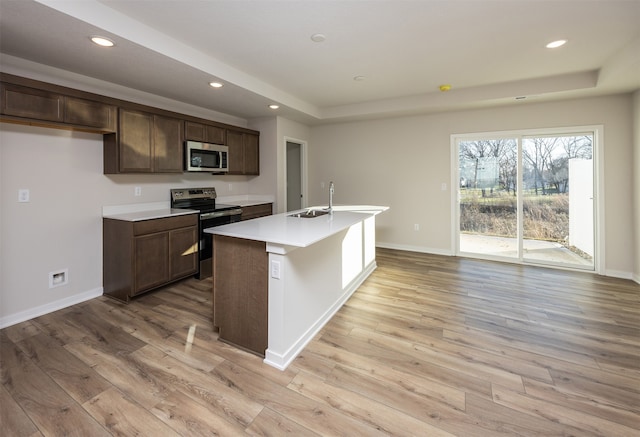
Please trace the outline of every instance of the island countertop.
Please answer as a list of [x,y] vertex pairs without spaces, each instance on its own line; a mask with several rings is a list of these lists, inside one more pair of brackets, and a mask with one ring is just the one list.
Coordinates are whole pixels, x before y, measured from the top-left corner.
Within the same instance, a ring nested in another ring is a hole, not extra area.
[[336,233],[348,228],[364,219],[363,215],[373,216],[389,208],[381,206],[355,205],[357,206],[342,206],[334,207],[333,213],[311,218],[292,217],[291,214],[313,210],[321,210],[321,207],[307,208],[302,210],[289,212],[205,229],[206,233],[266,242],[267,243],[299,247],[307,247]]

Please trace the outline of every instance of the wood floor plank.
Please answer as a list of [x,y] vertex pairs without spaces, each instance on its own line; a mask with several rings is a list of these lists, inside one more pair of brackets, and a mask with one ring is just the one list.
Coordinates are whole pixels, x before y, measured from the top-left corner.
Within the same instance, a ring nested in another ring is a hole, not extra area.
[[379,430],[358,421],[332,408],[313,401],[306,397],[261,377],[239,366],[226,361],[211,372],[218,379],[249,398],[257,400],[274,411],[289,418],[300,425],[322,435],[362,435],[373,436],[386,434]]
[[245,431],[248,435],[257,436],[283,436],[283,435],[299,437],[319,437],[323,434],[316,433],[304,427],[282,415],[268,408],[264,408],[252,423]]
[[168,396],[175,388],[149,373],[146,368],[127,354],[119,353],[114,354],[104,350],[101,346],[89,341],[83,342],[73,342],[63,346],[82,361],[93,367],[95,371],[123,393],[144,407],[149,409]]
[[220,415],[216,408],[205,402],[199,402],[178,389],[172,393],[150,410],[157,417],[183,436],[239,435],[243,433],[245,426],[234,421],[230,421]]
[[478,423],[488,424],[484,431],[478,431],[476,435],[492,435],[501,434],[509,436],[534,436],[545,437],[558,436],[603,437],[597,434],[578,427],[573,427],[548,418],[530,414],[493,402],[489,402],[485,399],[470,393],[467,397],[466,412],[472,417],[477,418]]
[[3,385],[0,385],[0,430],[10,431],[17,436],[30,436],[38,433],[38,429],[21,407]]
[[574,391],[569,388],[565,388],[537,381],[531,380],[525,378],[525,390],[528,395],[548,402],[567,407],[593,415],[631,428],[640,430],[640,422],[637,411],[638,403],[628,404],[621,407],[619,404],[609,402],[604,396],[594,396],[594,392],[584,393]]
[[479,430],[489,430],[497,433],[500,425],[492,422],[480,423],[476,418],[469,416],[466,412],[439,402],[434,402],[429,398],[415,395],[408,390],[403,391],[393,390],[387,385],[374,378],[362,374],[338,365],[326,382],[377,400],[396,410],[401,411],[428,425],[427,429],[433,427],[439,428],[448,433],[456,435],[473,435]]
[[91,368],[72,354],[50,337],[44,334],[40,334],[22,340],[18,344],[25,354],[71,396],[80,404],[111,387],[111,384]]
[[467,357],[451,350],[446,342],[442,342],[439,347],[433,347],[435,341],[428,345],[401,340],[395,337],[386,335],[379,335],[372,339],[372,334],[366,330],[354,329],[349,336],[380,347],[401,353],[406,353],[418,360],[456,372],[460,375],[464,375],[493,383],[500,383],[515,390],[524,390],[521,376],[490,365],[486,365],[480,361],[475,362]]
[[453,436],[450,433],[415,418],[399,410],[390,407],[372,398],[332,384],[325,384],[323,380],[302,372],[297,375],[288,387],[302,395],[336,409],[353,418],[389,435],[411,435],[417,432],[421,434],[432,436]]
[[[393,366],[381,365],[379,361],[365,357],[355,352],[333,347],[319,341],[314,343],[312,348],[307,354],[320,356],[335,363],[332,370],[338,365],[376,379],[389,393],[399,391],[404,395],[410,394],[420,397],[424,397],[454,409],[464,410],[465,404],[465,391],[443,383],[441,379],[429,378],[422,374],[418,374],[410,369],[400,369]],[[325,377],[327,380],[331,373]]]
[[559,405],[535,398],[526,394],[518,393],[517,393],[494,384],[493,391],[494,401],[499,404],[521,412],[565,425],[573,428],[580,429],[582,433],[589,435],[615,437],[628,437],[638,433],[637,431],[622,424],[614,422],[580,411],[572,409],[563,405]]
[[101,297],[0,330],[0,428],[4,436],[56,435],[292,435],[296,436],[359,435],[552,436],[640,436],[640,285],[631,281],[586,273],[377,248],[377,268],[284,372],[267,366],[261,358],[220,342],[211,322],[211,278],[201,281],[190,278],[142,295],[125,304]]
[[0,342],[1,346],[2,365],[0,379],[4,388],[43,434],[55,436],[60,435],[79,435],[106,436],[110,434],[71,397],[34,363],[11,341],[6,340]]
[[84,403],[83,407],[94,417],[113,435],[129,436],[146,435],[164,436],[169,437],[174,436],[179,437],[180,434],[168,426],[149,411],[135,402],[115,388],[111,388]]
[[[263,407],[261,404],[223,384],[217,379],[211,376],[211,374],[192,369],[170,356],[149,345],[132,354],[132,359],[138,366],[145,368],[146,372],[164,384],[180,390],[197,401],[202,401],[211,406],[210,410],[232,423],[246,427],[259,413]],[[224,365],[224,361],[215,368]]]
[[[412,354],[412,347],[403,353],[399,349],[391,350],[380,344],[373,344],[356,339],[350,336],[344,337],[331,336],[324,334],[320,340],[335,347],[339,347],[350,351],[354,351],[358,354],[376,361],[380,364],[388,365],[397,369],[415,373],[458,389],[479,394],[491,398],[491,389],[490,382],[478,377],[469,375],[434,364],[427,360],[421,360]],[[380,339],[376,335],[375,342]]]

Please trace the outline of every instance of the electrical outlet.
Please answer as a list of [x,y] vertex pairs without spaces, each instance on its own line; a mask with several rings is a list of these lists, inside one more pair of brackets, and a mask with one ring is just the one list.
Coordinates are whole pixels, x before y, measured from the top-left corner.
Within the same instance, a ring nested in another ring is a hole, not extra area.
[[414,224],[414,231],[419,231],[420,229],[420,225],[418,224]]
[[19,189],[18,192],[18,202],[22,202],[21,203],[30,201],[30,190],[28,189]]
[[230,182],[228,185],[228,191],[232,191],[232,185]]
[[141,188],[140,186],[136,186],[134,189],[134,194],[136,197],[141,196],[142,193]]
[[443,182],[441,185],[441,189],[442,191],[446,191],[447,189],[447,184]]

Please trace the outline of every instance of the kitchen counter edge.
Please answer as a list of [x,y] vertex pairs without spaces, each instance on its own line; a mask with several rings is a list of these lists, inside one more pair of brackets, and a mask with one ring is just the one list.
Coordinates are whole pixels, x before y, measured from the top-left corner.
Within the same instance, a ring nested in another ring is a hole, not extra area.
[[103,218],[134,222],[139,221],[158,219],[192,214],[198,214],[199,210],[170,208],[166,208],[162,209],[150,210],[125,213],[103,215]]

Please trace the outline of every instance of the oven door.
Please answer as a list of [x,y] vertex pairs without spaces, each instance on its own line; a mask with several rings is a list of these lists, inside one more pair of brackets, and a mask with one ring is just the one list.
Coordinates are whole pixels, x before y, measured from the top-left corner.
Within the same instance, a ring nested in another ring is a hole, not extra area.
[[242,209],[239,208],[235,209],[205,214],[201,214],[200,223],[200,241],[199,245],[200,249],[199,254],[200,266],[199,273],[196,277],[199,279],[204,279],[212,276],[213,237],[212,235],[204,232],[204,229],[240,221]]

